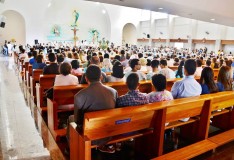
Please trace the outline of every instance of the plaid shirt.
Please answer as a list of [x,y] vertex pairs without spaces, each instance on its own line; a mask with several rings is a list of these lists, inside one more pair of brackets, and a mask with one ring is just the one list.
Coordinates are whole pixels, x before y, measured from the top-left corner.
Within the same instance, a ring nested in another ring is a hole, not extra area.
[[145,104],[149,103],[149,100],[146,93],[142,93],[138,90],[132,90],[126,93],[126,94],[119,97],[117,99],[116,104],[117,102],[117,107],[132,106],[142,105]]

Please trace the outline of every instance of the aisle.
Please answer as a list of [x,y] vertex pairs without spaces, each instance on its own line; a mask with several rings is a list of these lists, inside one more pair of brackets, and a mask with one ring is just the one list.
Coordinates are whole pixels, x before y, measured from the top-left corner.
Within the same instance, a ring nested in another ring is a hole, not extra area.
[[12,57],[2,57],[2,54],[0,57],[0,152],[0,158],[5,160],[10,159],[32,159],[32,157],[39,159],[48,159],[49,153],[47,149],[43,147],[43,142],[38,132],[35,127],[34,121],[31,115],[30,109],[27,106],[24,99],[23,94],[20,88],[18,78],[16,75],[13,59]]

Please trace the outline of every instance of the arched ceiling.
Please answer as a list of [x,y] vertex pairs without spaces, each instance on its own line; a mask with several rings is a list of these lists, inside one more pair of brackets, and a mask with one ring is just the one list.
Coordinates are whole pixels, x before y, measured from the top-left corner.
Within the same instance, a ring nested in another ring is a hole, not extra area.
[[[214,23],[230,26],[234,27],[234,10],[233,8],[234,4],[234,0],[227,0],[223,1],[219,0],[88,0],[90,1],[94,1],[98,2],[118,5],[131,7],[144,9],[171,14],[198,20]],[[164,9],[159,9],[159,8],[163,8]],[[215,19],[216,20],[211,20],[211,19]]]

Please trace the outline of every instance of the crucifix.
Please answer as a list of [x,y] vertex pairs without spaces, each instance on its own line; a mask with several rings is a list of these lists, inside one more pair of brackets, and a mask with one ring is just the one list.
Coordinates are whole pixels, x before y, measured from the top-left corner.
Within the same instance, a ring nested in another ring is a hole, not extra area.
[[77,27],[75,26],[73,26],[74,28],[70,30],[73,30],[74,36],[73,40],[74,38],[74,47],[76,47],[76,42],[78,38],[76,35],[76,32],[79,30],[75,28]]

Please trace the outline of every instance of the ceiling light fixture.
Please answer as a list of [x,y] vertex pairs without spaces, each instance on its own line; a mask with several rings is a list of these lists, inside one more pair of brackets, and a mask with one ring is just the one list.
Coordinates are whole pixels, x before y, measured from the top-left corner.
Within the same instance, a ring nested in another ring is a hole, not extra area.
[[48,5],[48,9],[51,5],[51,1]]
[[102,13],[105,14],[107,12],[104,10],[102,10]]
[[157,9],[162,10],[164,9],[160,7],[160,8]]
[[213,18],[209,20],[214,21],[216,20]]

